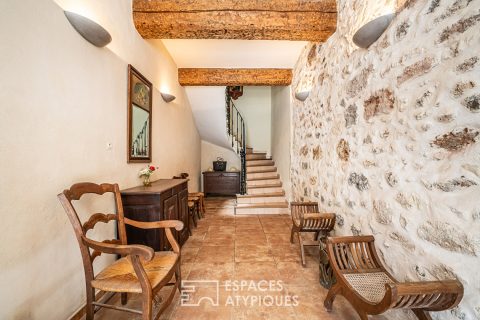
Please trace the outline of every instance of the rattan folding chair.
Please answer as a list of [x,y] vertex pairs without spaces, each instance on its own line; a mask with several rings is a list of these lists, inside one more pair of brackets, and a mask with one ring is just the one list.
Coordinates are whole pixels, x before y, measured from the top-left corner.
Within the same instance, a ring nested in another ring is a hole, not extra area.
[[420,320],[432,320],[427,311],[442,311],[457,306],[463,297],[463,285],[457,280],[418,282],[400,283],[385,269],[377,255],[373,236],[351,236],[347,237],[340,237],[328,238],[327,243],[328,256],[336,277],[336,283],[329,291],[324,303],[326,310],[331,312],[334,299],[337,294],[343,295],[354,307],[362,320],[368,320],[368,315],[375,315],[383,313],[388,310],[402,308],[411,309]]

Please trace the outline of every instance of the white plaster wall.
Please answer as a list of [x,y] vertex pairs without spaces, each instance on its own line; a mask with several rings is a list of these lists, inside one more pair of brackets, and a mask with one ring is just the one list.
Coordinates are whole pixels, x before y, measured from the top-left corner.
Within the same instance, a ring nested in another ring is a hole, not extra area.
[[291,136],[292,132],[291,128],[291,105],[290,101],[291,93],[291,86],[283,86],[279,87],[271,87],[271,144],[272,156],[275,162],[277,169],[277,171],[280,175],[286,195],[287,201],[291,200],[290,162],[291,142]]
[[[153,164],[160,167],[153,178],[168,178],[180,172],[189,172],[191,176],[200,176],[200,140],[186,96],[177,82],[177,68],[166,51],[158,51],[141,39],[133,28],[130,1],[82,1],[75,4],[85,5],[112,34],[114,40],[107,48],[99,49],[86,42],[70,25],[57,4],[49,0],[0,1],[0,100],[2,104],[0,111],[0,213],[3,228],[0,237],[0,319],[66,319],[85,303],[83,270],[80,254],[72,228],[56,197],[62,190],[79,181],[117,182],[124,188],[140,184],[137,173],[145,164],[126,164],[127,64],[131,63],[154,83],[153,102]],[[178,99],[169,104],[164,103],[158,91],[165,83]],[[102,206],[112,211],[111,204],[92,202],[93,197],[88,197],[81,209],[88,210]],[[96,236],[113,236],[114,225],[110,224],[100,229]],[[190,184],[191,190],[198,190],[199,181],[193,179]],[[112,150],[105,149],[108,142],[112,144]]]
[[[225,148],[211,143],[207,141],[202,140],[201,145],[201,171],[203,172],[213,168],[213,164],[212,162],[217,160],[217,157],[221,157],[227,162],[227,166],[226,170],[231,170],[234,166],[238,172],[241,168],[241,164],[240,157],[230,148]],[[203,187],[203,174],[202,176],[202,189]]]
[[[353,33],[364,23],[390,9],[393,1],[363,0],[339,0],[338,5],[339,15],[337,31],[326,43],[319,45],[310,44],[304,51],[295,68],[292,90],[302,86],[311,88],[310,97],[304,102],[293,100],[292,189],[295,200],[319,200],[322,209],[337,213],[336,235],[374,234],[380,255],[388,268],[400,281],[439,280],[457,277],[465,286],[465,295],[459,307],[453,310],[433,314],[434,319],[480,319],[480,277],[478,271],[480,264],[480,205],[478,198],[480,191],[480,68],[480,37],[480,1],[457,0],[453,1],[408,1],[408,6],[400,12],[380,39],[367,50],[357,48],[351,41]],[[387,315],[388,319],[411,319],[413,314],[395,310]]]
[[196,125],[199,131],[202,140],[208,141],[219,146],[227,148],[230,146],[227,133],[226,120],[225,87],[215,86],[192,86],[190,87],[186,87],[186,92],[190,102],[194,116]]
[[244,118],[246,123],[247,146],[253,147],[255,151],[260,151],[267,152],[268,155],[271,155],[271,87],[253,86],[245,86],[243,96],[239,97],[234,103]]

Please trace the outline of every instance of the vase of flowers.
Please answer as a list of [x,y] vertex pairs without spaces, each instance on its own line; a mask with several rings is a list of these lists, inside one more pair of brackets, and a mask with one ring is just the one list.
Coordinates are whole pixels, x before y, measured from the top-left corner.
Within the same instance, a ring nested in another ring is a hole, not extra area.
[[139,173],[139,177],[143,177],[143,185],[146,187],[151,186],[150,176],[151,176],[156,169],[158,169],[158,166],[157,168],[153,166],[147,166],[146,168],[142,169]]

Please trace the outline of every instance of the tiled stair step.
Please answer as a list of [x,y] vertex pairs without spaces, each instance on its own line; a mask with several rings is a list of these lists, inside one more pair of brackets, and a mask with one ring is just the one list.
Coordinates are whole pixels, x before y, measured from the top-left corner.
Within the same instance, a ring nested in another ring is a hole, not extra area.
[[275,172],[270,172],[252,173],[248,173],[247,176],[247,180],[263,179],[275,178],[278,176],[277,172],[273,171]]
[[236,208],[288,208],[288,203],[287,201],[283,201],[281,202],[273,202],[265,203],[245,204],[237,204]]
[[289,214],[289,209],[287,203],[287,207],[255,207],[241,206],[237,206],[235,209],[235,213],[238,215],[246,215],[250,214],[254,215],[261,214]]
[[255,197],[237,197],[237,205],[242,204],[253,204],[272,203],[280,203],[286,201],[284,195],[276,196],[263,196],[259,195]]
[[281,183],[280,179],[263,179],[261,180],[247,181],[247,187],[270,186],[281,186],[282,182]]
[[274,173],[270,175],[257,176],[253,176],[247,175],[247,182],[250,181],[270,180],[275,179],[280,179],[280,176],[276,172],[272,172]]
[[248,190],[248,194],[251,195],[259,195],[268,194],[272,193],[283,192],[283,191],[282,187],[264,187],[262,188],[251,188]]
[[276,172],[276,170],[277,170],[275,166],[260,166],[256,167],[247,167],[247,174],[252,173],[261,173],[272,172]]
[[274,161],[270,160],[247,160],[246,165],[247,167],[260,166],[273,166],[275,165]]
[[259,188],[267,188],[278,187],[282,187],[282,182],[280,181],[277,182],[268,184],[257,185],[247,186],[247,190]]
[[242,198],[246,198],[265,197],[276,197],[285,196],[285,193],[282,189],[281,191],[275,192],[266,193],[262,194],[247,194],[243,195],[237,194],[237,199]]
[[246,157],[247,160],[267,160],[266,153],[253,153],[251,154],[247,154]]

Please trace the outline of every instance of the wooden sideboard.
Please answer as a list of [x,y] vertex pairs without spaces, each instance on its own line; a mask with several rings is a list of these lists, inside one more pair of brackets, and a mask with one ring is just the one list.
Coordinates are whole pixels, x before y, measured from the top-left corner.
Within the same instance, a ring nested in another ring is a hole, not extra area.
[[205,196],[212,195],[225,195],[234,196],[240,193],[240,172],[236,171],[228,172],[230,171],[208,171],[203,173],[203,189]]
[[[179,220],[183,222],[184,226],[183,230],[179,232],[172,230],[179,244],[183,245],[189,236],[188,231],[188,189],[187,185],[188,179],[162,179],[152,182],[151,186],[147,187],[141,186],[128,189],[121,191],[121,194],[125,217],[135,220],[142,221]],[[163,229],[157,229],[145,230],[126,225],[127,240],[128,244],[140,244],[150,246],[156,251],[169,250],[170,246]]]

